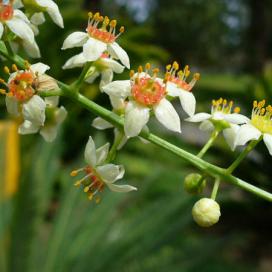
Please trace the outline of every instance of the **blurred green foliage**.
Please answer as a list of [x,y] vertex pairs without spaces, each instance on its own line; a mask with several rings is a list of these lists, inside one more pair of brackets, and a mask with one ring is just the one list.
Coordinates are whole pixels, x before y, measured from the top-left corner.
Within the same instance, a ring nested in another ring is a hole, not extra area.
[[[14,198],[0,202],[0,271],[42,271],[46,272],[59,271],[122,271],[126,272],[155,271],[215,272],[234,271],[271,271],[272,263],[270,232],[272,224],[272,212],[271,205],[223,183],[220,189],[218,200],[222,209],[222,217],[217,225],[210,229],[200,229],[192,222],[191,211],[193,204],[200,196],[189,196],[183,190],[183,180],[185,176],[195,170],[172,155],[149,144],[145,145],[136,139],[131,140],[118,155],[117,162],[126,165],[125,182],[139,187],[137,192],[124,195],[105,192],[99,205],[89,202],[83,192],[73,186],[74,180],[68,175],[71,170],[82,165],[83,149],[89,135],[94,135],[98,145],[112,140],[112,131],[101,133],[91,127],[93,115],[62,98],[62,103],[68,108],[69,116],[55,144],[46,144],[37,136],[21,136],[22,168],[18,193]],[[60,51],[61,45],[66,36],[76,30],[85,30],[88,9],[96,10],[118,19],[118,24],[125,25],[127,31],[120,38],[120,43],[128,52],[134,69],[144,62],[152,62],[163,67],[166,63],[177,59],[193,64],[192,70],[200,70],[202,78],[194,90],[198,102],[196,111],[209,111],[210,100],[222,96],[235,101],[249,115],[253,99],[271,98],[272,88],[272,69],[268,61],[271,51],[266,52],[261,71],[253,62],[253,73],[248,73],[248,58],[255,58],[246,49],[251,46],[259,50],[255,43],[246,42],[254,39],[254,35],[250,35],[252,1],[225,1],[221,0],[205,1],[164,1],[160,0],[144,1],[125,1],[118,0],[91,1],[67,0],[58,2],[65,21],[65,30],[58,29],[50,20],[40,27],[40,34],[37,39],[41,49],[42,61],[51,65],[50,74],[68,83],[77,78],[81,69],[64,71],[60,68],[68,58],[77,53],[79,49]],[[260,145],[241,166],[236,174],[240,177],[268,190],[272,190],[271,181],[271,159],[264,146]],[[151,129],[177,145],[196,153],[209,136],[183,122],[183,135],[174,135],[167,132],[154,122]],[[232,154],[221,137],[205,158],[221,166],[228,166],[239,152]],[[83,93],[106,107],[110,106],[107,97],[99,95],[98,84],[83,87]],[[5,118],[4,99],[0,99],[1,117]],[[264,28],[268,30],[271,24],[269,20]],[[126,78],[127,72],[115,78]],[[209,195],[209,185],[203,195]],[[0,155],[3,148],[0,142]]]

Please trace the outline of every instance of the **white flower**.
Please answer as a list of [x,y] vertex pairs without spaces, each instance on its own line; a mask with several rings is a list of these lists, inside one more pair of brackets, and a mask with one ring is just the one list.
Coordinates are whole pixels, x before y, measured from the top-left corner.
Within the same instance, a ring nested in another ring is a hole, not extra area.
[[220,98],[220,99],[212,101],[211,114],[203,112],[196,114],[190,117],[185,120],[191,122],[197,122],[195,123],[201,122],[200,129],[206,131],[211,131],[215,129],[222,131],[226,141],[229,145],[232,150],[234,149],[234,140],[236,136],[236,132],[239,128],[238,124],[243,124],[247,122],[248,118],[240,114],[239,115],[240,109],[238,106],[234,108],[234,113],[232,113],[233,101],[227,102],[227,100]]
[[[30,22],[24,13],[18,9],[15,9],[12,4],[8,3],[7,4],[3,3],[0,3],[0,39],[1,39],[4,33],[4,31],[5,27],[6,27],[18,37],[22,40],[23,47],[24,47],[27,53],[32,57],[40,57],[40,54],[39,49],[35,41],[33,29],[32,31],[31,27],[31,23]],[[27,51],[30,50],[30,52]]]
[[178,115],[171,103],[166,98],[166,88],[164,83],[161,79],[157,78],[157,69],[154,69],[154,73],[152,77],[147,73],[151,64],[147,64],[146,72],[142,72],[142,67],[139,67],[139,73],[135,74],[131,73],[131,79],[127,80],[115,81],[103,87],[102,90],[107,93],[110,97],[114,97],[117,99],[129,99],[129,100],[125,108],[125,114],[124,129],[126,136],[131,137],[139,135],[141,131],[148,121],[150,116],[150,110],[152,110],[160,123],[170,130],[177,132],[181,132],[180,125],[180,120]]
[[199,80],[200,76],[197,72],[194,76],[190,83],[187,83],[186,80],[190,74],[189,67],[190,66],[185,66],[184,70],[179,70],[179,64],[176,62],[174,62],[173,65],[167,65],[167,71],[166,76],[167,82],[166,86],[167,94],[170,96],[175,97],[179,97],[181,105],[184,111],[190,116],[191,116],[195,113],[196,101],[194,96],[191,91],[197,80]]
[[62,16],[57,5],[54,1],[50,0],[22,0],[21,2],[27,11],[31,9],[33,15],[31,16],[30,20],[33,25],[36,26],[43,24],[45,21],[44,14],[42,13],[47,12],[55,24],[62,28],[64,27],[63,20]]
[[124,27],[120,27],[120,33],[117,35],[115,34],[116,30],[116,20],[111,20],[106,16],[104,17],[97,13],[95,15],[89,14],[90,18],[88,23],[87,32],[75,32],[69,35],[64,42],[62,48],[64,50],[70,48],[83,46],[83,54],[78,58],[84,57],[86,61],[95,61],[99,59],[104,52],[108,52],[113,58],[120,60],[122,64],[128,68],[130,68],[129,58],[126,52],[116,43],[116,39],[118,38],[120,34],[124,32]]
[[[93,64],[87,73],[85,77],[85,81],[89,83],[93,83],[96,78],[101,75],[100,88],[101,88],[105,85],[111,82],[113,78],[113,73],[122,73],[124,70],[124,66],[123,66],[116,61],[114,59],[110,58],[108,54],[102,54],[100,58],[93,63]],[[64,64],[63,69],[70,69],[72,68],[85,66],[83,65],[88,62],[85,57],[84,59],[83,53],[81,53],[71,58]]]
[[272,108],[271,104],[265,107],[265,100],[258,102],[254,100],[252,114],[250,119],[235,132],[236,136],[234,142],[234,148],[237,146],[241,146],[247,143],[252,140],[257,140],[262,138],[268,150],[270,155],[272,155]]
[[85,160],[88,165],[85,167],[71,172],[71,176],[76,176],[80,172],[84,172],[87,174],[82,178],[74,184],[77,186],[84,185],[84,192],[88,193],[88,196],[90,200],[99,192],[103,191],[105,184],[112,192],[129,192],[138,189],[134,187],[129,185],[119,185],[113,184],[119,179],[123,178],[125,171],[123,165],[118,165],[107,163],[105,163],[108,155],[109,149],[109,142],[100,148],[96,149],[95,144],[91,136],[90,136],[87,144],[85,150]]

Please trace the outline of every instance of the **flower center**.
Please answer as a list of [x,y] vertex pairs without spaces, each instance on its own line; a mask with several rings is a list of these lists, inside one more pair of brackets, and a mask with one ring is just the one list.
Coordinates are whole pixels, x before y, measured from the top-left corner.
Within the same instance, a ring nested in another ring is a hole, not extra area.
[[33,86],[35,79],[33,73],[30,71],[26,71],[22,72],[18,72],[16,76],[8,83],[9,93],[8,95],[13,97],[17,99],[19,102],[23,102],[28,100],[33,96],[35,92],[33,88]]
[[270,105],[269,104],[266,108],[265,105],[265,100],[263,100],[259,102],[255,101],[253,103],[253,107],[251,119],[251,123],[258,129],[263,133],[267,133],[272,135],[272,106]]
[[193,78],[188,84],[186,81],[190,74],[189,66],[187,64],[184,69],[185,70],[179,70],[179,65],[175,60],[172,65],[170,64],[166,66],[166,80],[175,84],[180,88],[187,91],[191,91],[196,82],[200,79],[200,75],[199,73],[195,73],[193,76]]
[[[229,103],[226,99],[220,98],[217,100],[212,100],[212,104],[211,111],[212,114],[218,113],[227,114],[231,114],[232,112],[233,105],[233,101],[229,101]],[[233,110],[234,113],[238,113],[240,112],[240,108],[239,107],[235,107]]]
[[143,70],[141,66],[140,66],[138,70],[138,74],[134,75],[134,71],[131,71],[130,77],[131,76],[132,87],[131,92],[134,99],[140,104],[146,106],[152,106],[157,104],[165,97],[166,93],[165,85],[161,82],[160,83],[156,77],[157,77],[158,69],[153,69],[153,74],[152,78],[148,73],[149,68],[150,70],[150,64],[147,64],[145,73],[143,73]]
[[[88,194],[89,201],[90,200],[92,200],[96,194],[103,191],[105,187],[105,184],[101,178],[95,170],[95,169],[89,166],[85,167],[77,170],[75,170],[71,172],[71,176],[77,176],[78,173],[83,171],[86,175],[75,183],[75,187],[76,186],[84,185],[84,192]],[[100,197],[96,196],[95,200],[97,204],[98,203],[100,202]]]
[[115,20],[110,20],[106,15],[105,17],[101,16],[99,12],[98,12],[93,15],[90,11],[89,15],[89,19],[88,26],[86,30],[90,36],[91,37],[101,41],[105,43],[113,43],[124,31],[124,27],[122,26],[119,31],[119,34],[116,35],[116,29],[117,21]]
[[13,16],[14,10],[11,4],[6,4],[0,3],[0,21],[2,22],[10,20]]

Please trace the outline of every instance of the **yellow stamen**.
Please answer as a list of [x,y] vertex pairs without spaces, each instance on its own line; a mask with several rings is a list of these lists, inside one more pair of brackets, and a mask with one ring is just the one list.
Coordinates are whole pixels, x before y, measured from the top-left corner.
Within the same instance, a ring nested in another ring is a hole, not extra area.
[[70,174],[70,176],[74,177],[78,175],[78,170],[73,170]]
[[3,70],[5,72],[3,73],[10,74],[10,70],[6,65]]
[[235,107],[234,109],[234,113],[240,113],[240,107]]
[[124,25],[123,27],[122,25],[119,30],[120,33],[124,33],[125,29]]

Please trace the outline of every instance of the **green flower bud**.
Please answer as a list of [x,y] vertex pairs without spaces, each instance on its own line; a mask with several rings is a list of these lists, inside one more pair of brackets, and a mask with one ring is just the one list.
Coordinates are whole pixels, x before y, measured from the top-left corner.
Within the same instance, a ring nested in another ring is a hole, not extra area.
[[194,220],[199,226],[204,227],[209,227],[217,223],[221,214],[220,211],[220,207],[218,203],[215,200],[207,198],[203,198],[198,201],[195,204],[192,210],[192,215],[194,219]]
[[191,194],[197,194],[202,192],[206,185],[206,180],[204,179],[202,179],[202,177],[200,174],[196,173],[191,173],[185,177],[184,183],[184,187],[185,191]]

